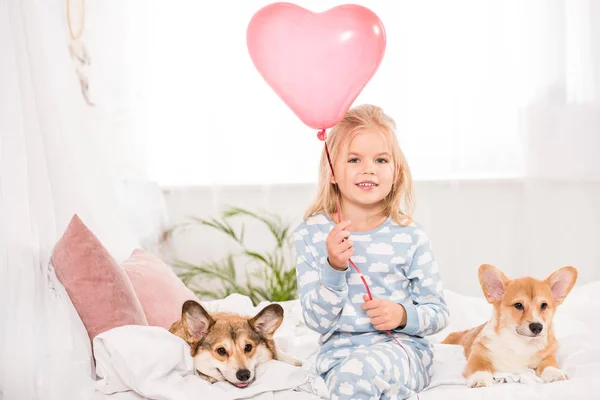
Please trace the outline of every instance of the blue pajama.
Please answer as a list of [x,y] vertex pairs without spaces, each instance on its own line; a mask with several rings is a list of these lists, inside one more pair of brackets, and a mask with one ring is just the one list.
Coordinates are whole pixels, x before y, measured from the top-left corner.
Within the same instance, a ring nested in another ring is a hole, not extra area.
[[317,363],[317,368],[322,367],[330,368],[324,374],[326,384],[330,391],[332,400],[351,399],[381,399],[392,400],[409,398],[424,389],[429,383],[433,356],[430,347],[408,341],[401,341],[402,347],[390,338],[382,335],[379,342],[372,344],[344,347],[335,347],[336,339],[330,340],[329,349],[319,356]]
[[384,332],[375,329],[361,307],[366,290],[359,275],[350,266],[345,272],[332,269],[327,260],[326,237],[335,224],[325,213],[312,215],[294,230],[294,240],[297,259],[296,266],[303,316],[307,326],[321,334],[319,341],[321,345],[317,358],[316,369],[325,379],[332,399],[407,399],[429,385],[433,355],[429,343],[425,337],[441,330],[447,325],[449,317],[437,264],[428,238],[423,229],[414,223],[408,226],[398,225],[390,218],[382,225],[370,231],[350,234],[356,251],[352,258],[366,279],[374,298],[385,298],[403,305],[407,318],[406,326],[393,329],[392,334],[402,343],[403,349]]

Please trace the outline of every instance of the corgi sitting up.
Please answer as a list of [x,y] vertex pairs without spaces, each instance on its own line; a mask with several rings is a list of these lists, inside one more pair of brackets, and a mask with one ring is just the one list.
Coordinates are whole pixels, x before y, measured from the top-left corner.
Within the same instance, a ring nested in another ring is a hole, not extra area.
[[220,381],[226,381],[239,388],[247,387],[254,380],[256,367],[262,363],[274,359],[282,361],[295,366],[302,366],[301,362],[289,355],[277,350],[273,335],[283,321],[283,308],[277,304],[272,304],[266,307],[252,318],[230,313],[217,313],[209,314],[197,301],[189,300],[182,305],[182,317],[172,325],[169,331],[188,343],[196,372],[200,377],[212,383]]
[[558,346],[552,327],[552,319],[557,308],[564,300],[575,284],[578,274],[574,267],[563,267],[554,272],[546,279],[542,281],[529,277],[509,279],[496,267],[486,264],[479,268],[479,280],[487,301],[493,305],[493,314],[490,321],[469,330],[450,334],[442,343],[463,345],[467,364],[464,373],[471,387],[483,387],[492,385],[494,373],[520,373],[532,368],[546,382],[568,379],[567,374],[558,367],[555,355]]

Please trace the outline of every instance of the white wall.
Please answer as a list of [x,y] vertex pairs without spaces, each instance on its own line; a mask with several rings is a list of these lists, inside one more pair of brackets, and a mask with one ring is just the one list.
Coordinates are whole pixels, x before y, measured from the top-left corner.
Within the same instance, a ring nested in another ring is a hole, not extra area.
[[[416,220],[424,225],[431,238],[441,269],[446,288],[465,294],[480,295],[476,269],[483,263],[490,263],[502,268],[509,276],[532,275],[542,279],[559,266],[570,265],[576,266],[580,273],[578,284],[600,279],[600,182],[538,181],[470,181],[416,182],[417,205]],[[165,189],[164,194],[170,223],[180,223],[189,215],[204,217],[216,216],[226,204],[257,210],[268,210],[279,214],[294,225],[298,223],[315,190],[314,185],[279,185],[275,186],[199,187]],[[230,241],[208,229],[199,228],[174,238],[171,256],[194,262],[207,258],[219,258],[232,248]],[[248,245],[259,250],[270,246],[268,235],[260,226],[248,225],[246,231]]]

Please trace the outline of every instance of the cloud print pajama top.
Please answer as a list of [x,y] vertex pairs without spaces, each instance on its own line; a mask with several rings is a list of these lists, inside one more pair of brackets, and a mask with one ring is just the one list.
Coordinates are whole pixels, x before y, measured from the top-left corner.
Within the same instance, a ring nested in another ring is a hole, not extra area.
[[429,384],[432,361],[432,352],[428,342],[424,337],[438,332],[447,325],[449,314],[443,295],[439,271],[427,235],[415,224],[404,227],[395,223],[390,217],[381,225],[373,230],[350,234],[356,252],[351,258],[365,277],[374,298],[388,299],[403,305],[406,310],[407,322],[405,327],[392,330],[392,334],[402,343],[403,349],[383,331],[377,331],[361,307],[366,290],[359,276],[350,265],[346,271],[337,271],[330,266],[327,260],[326,238],[335,224],[325,213],[312,215],[294,230],[294,239],[297,261],[297,277],[303,314],[307,326],[321,334],[319,341],[321,345],[317,358],[316,369],[325,379],[333,399],[405,399],[424,389]]

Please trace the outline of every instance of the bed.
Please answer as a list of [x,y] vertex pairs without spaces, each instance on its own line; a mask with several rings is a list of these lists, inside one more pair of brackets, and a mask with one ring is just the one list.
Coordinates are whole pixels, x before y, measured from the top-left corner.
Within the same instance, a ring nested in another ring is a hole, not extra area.
[[[153,398],[184,399],[312,399],[327,398],[326,389],[322,380],[312,372],[316,352],[318,335],[307,328],[302,319],[298,301],[281,303],[285,311],[284,322],[276,333],[275,339],[281,349],[296,356],[305,363],[301,369],[274,361],[265,364],[257,374],[257,381],[248,389],[237,389],[226,383],[211,385],[187,373],[191,361],[183,343],[163,329],[154,327],[121,327],[102,334],[93,342],[98,361],[97,370],[100,378],[97,388],[97,399],[119,400]],[[594,282],[575,288],[558,311],[554,323],[559,344],[558,363],[569,374],[570,380],[546,384],[536,382],[534,374],[507,377],[504,383],[498,383],[489,388],[469,389],[460,373],[465,362],[461,347],[438,344],[448,332],[467,328],[485,321],[490,314],[490,306],[481,298],[464,296],[450,291],[444,292],[452,313],[450,327],[430,338],[435,347],[434,372],[431,387],[419,395],[421,400],[482,399],[600,399],[600,342],[596,336],[600,328],[600,302],[596,296],[600,291],[600,282]],[[224,299],[203,303],[209,311],[233,311],[252,315],[267,304],[263,302],[254,308],[248,297],[232,295]]]

